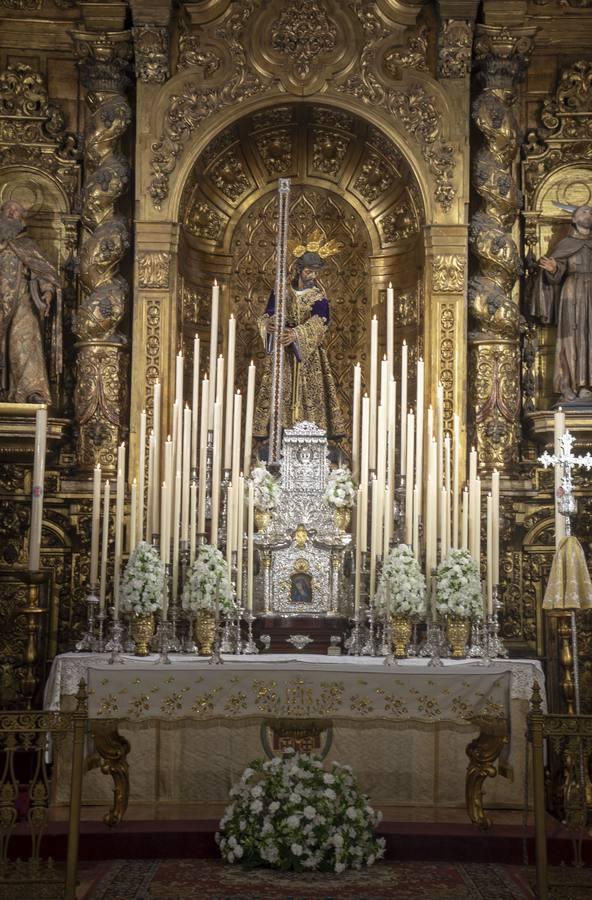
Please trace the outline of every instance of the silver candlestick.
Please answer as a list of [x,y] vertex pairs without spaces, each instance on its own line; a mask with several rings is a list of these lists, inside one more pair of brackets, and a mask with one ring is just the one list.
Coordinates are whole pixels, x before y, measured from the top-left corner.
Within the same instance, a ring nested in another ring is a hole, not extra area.
[[112,622],[110,639],[105,647],[106,652],[111,653],[108,660],[109,664],[123,663],[122,654],[124,650],[122,640],[124,629],[120,622],[119,618],[115,618],[115,608],[111,606]]
[[375,624],[374,607],[373,603],[370,603],[366,614],[368,622],[368,635],[361,650],[361,655],[374,657],[376,654],[375,629]]
[[162,664],[167,665],[172,663],[169,657],[169,652],[171,648],[171,624],[165,619],[161,619],[157,628],[155,640],[159,654],[159,658],[156,664]]
[[348,655],[361,656],[361,616],[359,608],[355,613],[352,619],[353,627],[350,637],[350,641],[348,651]]
[[249,655],[253,655],[259,652],[253,637],[253,622],[255,621],[255,617],[250,610],[248,611],[246,617],[248,632],[247,640],[244,646],[243,654]]
[[243,646],[241,630],[241,626],[244,609],[240,604],[237,604],[236,609],[235,631],[234,640],[234,651],[237,655],[241,655],[243,652]]
[[89,585],[86,599],[87,609],[87,629],[75,646],[76,652],[91,652],[97,649],[97,643],[94,624],[96,611],[99,604],[99,599],[96,593],[96,585]]
[[104,607],[99,607],[99,612],[97,617],[98,623],[98,635],[96,645],[96,651],[99,653],[105,653],[105,639],[104,634],[106,615]]
[[220,665],[225,664],[221,654],[220,643],[220,610],[218,593],[217,592],[215,604],[215,612],[214,616],[215,620],[214,643],[212,654],[208,661],[210,665]]

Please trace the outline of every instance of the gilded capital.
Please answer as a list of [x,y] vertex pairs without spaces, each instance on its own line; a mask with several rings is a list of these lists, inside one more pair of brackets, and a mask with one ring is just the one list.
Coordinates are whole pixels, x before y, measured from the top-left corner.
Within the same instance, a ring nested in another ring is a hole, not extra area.
[[476,28],[473,50],[474,58],[480,66],[481,76],[489,87],[496,87],[510,89],[525,77],[534,45],[534,37],[537,31],[536,27],[509,28],[505,26],[490,26],[479,24]]
[[92,91],[101,91],[124,92],[131,84],[131,67],[133,51],[131,31],[103,32],[84,31],[80,30],[71,32],[73,40],[83,86]]

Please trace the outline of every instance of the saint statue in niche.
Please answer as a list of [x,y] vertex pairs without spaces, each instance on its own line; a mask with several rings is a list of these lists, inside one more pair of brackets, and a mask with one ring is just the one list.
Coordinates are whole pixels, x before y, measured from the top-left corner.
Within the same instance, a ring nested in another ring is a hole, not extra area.
[[61,373],[62,348],[61,325],[61,291],[57,272],[43,256],[36,244],[26,235],[25,209],[15,200],[7,200],[0,209],[0,397],[9,402],[32,403],[51,403],[51,398],[44,346],[45,321],[49,316],[54,295],[57,300],[57,308],[52,320],[51,348],[53,373]]
[[569,235],[558,242],[548,255],[540,258],[539,263],[541,271],[535,283],[530,305],[532,314],[545,323],[557,323],[553,386],[562,403],[575,401],[587,405],[592,405],[592,207],[587,205],[577,207],[555,204],[572,213],[572,227]]
[[[329,301],[316,281],[327,257],[339,252],[342,246],[338,241],[329,241],[323,245],[321,232],[315,231],[304,244],[297,241],[287,242],[294,258],[293,275],[286,304],[286,326],[282,336],[282,343],[285,349],[284,366],[283,427],[290,427],[298,421],[310,421],[326,431],[330,440],[345,435],[345,423],[341,413],[334,379],[323,342],[329,323]],[[272,337],[274,330],[275,296],[272,290],[264,313],[259,320],[260,333],[268,354],[264,366],[256,406],[253,431],[256,437],[266,438],[269,425],[272,373]]]

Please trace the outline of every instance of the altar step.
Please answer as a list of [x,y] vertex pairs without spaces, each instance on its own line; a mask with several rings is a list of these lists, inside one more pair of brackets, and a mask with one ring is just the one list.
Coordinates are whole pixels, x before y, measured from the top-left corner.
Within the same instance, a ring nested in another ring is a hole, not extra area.
[[[521,865],[523,861],[523,828],[521,822],[522,812],[513,810],[492,810],[490,814],[496,823],[486,832],[467,822],[465,811],[453,809],[405,808],[389,808],[378,831],[386,838],[386,859],[402,861],[408,860],[498,863]],[[129,819],[111,830],[100,821],[82,821],[80,831],[80,860],[135,859],[213,859],[220,856],[214,838],[219,820],[217,816],[199,819]],[[549,865],[569,864],[573,863],[573,848],[570,833],[558,821],[548,816],[547,826]],[[42,844],[42,854],[62,862],[66,855],[67,821],[53,821],[49,825]],[[17,831],[10,843],[10,857],[26,857],[30,849],[30,838]],[[534,830],[531,820],[526,832],[529,863],[534,863]],[[583,843],[583,858],[585,863],[592,864],[592,837],[588,836]]]
[[310,616],[302,615],[292,616],[262,615],[255,620],[253,632],[260,647],[262,643],[261,638],[266,635],[269,639],[269,651],[275,653],[286,653],[295,652],[313,654],[327,654],[333,640],[334,645],[344,651],[344,641],[349,631],[349,619],[339,616]]

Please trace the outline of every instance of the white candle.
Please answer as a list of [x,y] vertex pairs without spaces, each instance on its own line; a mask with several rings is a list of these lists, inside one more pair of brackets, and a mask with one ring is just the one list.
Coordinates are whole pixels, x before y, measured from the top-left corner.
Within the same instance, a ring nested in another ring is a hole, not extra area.
[[406,453],[406,471],[405,475],[406,479],[405,486],[406,495],[405,512],[405,532],[407,545],[411,546],[413,538],[413,511],[414,505],[413,494],[414,488],[413,477],[414,461],[415,417],[413,413],[409,412],[406,417],[407,424],[406,431],[407,444]]
[[453,494],[453,515],[452,538],[452,546],[456,549],[459,545],[459,512],[460,492],[460,455],[461,451],[460,434],[460,418],[458,414],[454,414],[453,439],[453,445],[454,461],[452,490]]
[[437,473],[438,485],[441,486],[444,478],[443,472],[444,432],[444,391],[442,383],[438,383],[436,391],[436,428],[437,450]]
[[370,415],[369,426],[370,443],[369,446],[369,461],[370,469],[376,470],[376,435],[377,387],[378,347],[378,323],[376,315],[371,319],[371,342],[370,365],[370,389],[369,396],[370,406],[369,411]]
[[91,547],[90,570],[90,586],[93,591],[97,589],[98,579],[99,551],[100,525],[101,483],[101,467],[98,463],[93,472],[93,494],[91,524]]
[[100,592],[99,596],[100,602],[100,612],[103,613],[105,608],[107,569],[107,562],[109,538],[110,514],[110,483],[107,479],[104,486],[103,520],[102,527],[102,545],[101,556],[100,579]]
[[139,541],[141,541],[144,529],[145,480],[146,458],[146,432],[147,422],[145,409],[140,412],[140,424],[138,444],[138,497],[136,517],[134,521],[135,533],[134,545]]
[[419,492],[416,484],[413,491],[413,518],[412,541],[413,552],[417,560],[420,560],[419,529]]
[[493,574],[494,570],[493,565],[493,499],[490,492],[487,497],[487,611],[490,616],[493,611]]
[[370,435],[370,402],[368,396],[364,395],[362,402],[362,417],[361,440],[361,455],[360,478],[360,484],[367,484],[369,475],[369,457]]
[[161,504],[160,503],[161,513],[161,518],[159,531],[160,533],[160,540],[161,560],[165,565],[169,563],[170,543],[167,539],[167,533],[168,517],[167,513],[168,505],[168,495],[167,484],[165,480],[162,484],[160,492]]
[[380,504],[379,491],[381,487],[377,478],[373,475],[371,481],[371,487],[370,491],[371,501],[371,530],[370,553],[370,579],[369,598],[371,603],[374,596],[376,587],[376,563],[379,552],[379,514]]
[[462,504],[462,523],[461,540],[460,545],[462,549],[469,549],[469,539],[468,535],[469,531],[468,524],[469,526],[469,491],[466,486],[463,491]]
[[235,529],[234,517],[235,499],[233,482],[231,481],[227,485],[226,502],[226,560],[228,565],[229,571],[231,571],[232,555],[234,547]]
[[428,472],[426,487],[426,507],[427,513],[425,519],[425,536],[426,582],[429,595],[431,588],[433,570],[436,566],[437,556],[436,550],[437,546],[436,539],[436,518],[435,511],[438,505],[435,503],[436,493],[434,481],[430,473]]
[[393,377],[394,371],[394,291],[390,281],[386,293],[386,312],[387,332],[386,337],[388,369],[388,374],[389,380]]
[[401,476],[405,475],[407,470],[407,404],[408,382],[408,349],[405,339],[402,345],[401,378],[401,392],[400,415],[401,436],[400,445],[401,449],[400,470]]
[[492,585],[499,585],[499,546],[500,524],[500,474],[497,469],[494,469],[492,475],[492,573]]
[[38,571],[40,567],[40,555],[43,509],[47,424],[47,407],[36,410],[34,454],[32,485],[32,498],[28,569],[32,571]]
[[211,305],[210,328],[209,378],[210,385],[208,426],[211,431],[213,429],[214,413],[214,404],[216,395],[217,357],[218,324],[219,296],[220,290],[216,280],[212,288]]
[[161,386],[159,380],[154,384],[153,401],[153,423],[154,445],[153,470],[153,483],[154,489],[152,505],[152,515],[153,517],[151,525],[153,535],[158,535],[160,526],[160,501],[161,497],[160,486],[160,474],[161,418]]
[[197,515],[197,484],[195,480],[192,480],[190,487],[190,564],[194,563],[196,551],[196,537]]
[[211,526],[211,536],[210,541],[213,546],[217,546],[218,540],[219,509],[220,491],[221,470],[222,452],[221,454],[222,428],[222,407],[220,403],[216,402],[214,408],[214,437],[213,456],[212,479],[212,503]]
[[386,406],[381,403],[378,410],[377,458],[376,469],[376,473],[381,484],[385,484],[386,475],[387,453],[386,420]]
[[225,444],[224,463],[224,470],[230,470],[232,463],[233,418],[234,371],[235,367],[236,320],[231,314],[228,325],[228,342],[227,365],[226,390]]
[[396,453],[396,416],[397,394],[397,383],[395,379],[391,379],[389,390],[389,398],[387,410],[387,425],[388,447],[387,465],[388,479],[392,491],[394,491],[396,483],[395,461]]
[[244,456],[243,465],[244,478],[248,478],[251,466],[253,424],[255,391],[255,384],[256,368],[252,360],[248,368],[247,391],[245,422]]
[[475,481],[475,515],[473,524],[474,532],[474,559],[479,571],[480,569],[481,553],[481,481],[478,476]]
[[220,354],[217,361],[216,374],[216,393],[215,402],[220,403],[222,410],[224,405],[224,358],[222,354]]
[[134,551],[137,541],[137,483],[135,478],[134,478],[131,485],[130,510],[130,517],[128,537],[129,547],[128,547],[130,555]]
[[198,428],[199,424],[199,382],[200,360],[200,340],[197,333],[194,338],[193,361],[192,405],[191,459],[191,467],[194,471],[198,468],[199,448]]
[[198,517],[197,530],[200,535],[205,535],[206,507],[206,474],[207,454],[209,403],[209,380],[206,375],[202,382],[201,428],[200,433],[199,483],[198,512]]
[[[561,488],[563,473],[563,468],[561,464],[555,465],[555,543],[556,549],[566,533],[565,524],[565,517],[558,511],[557,496],[557,492]],[[565,431],[565,414],[561,407],[554,413],[554,455],[561,455],[561,439]]]
[[175,600],[178,594],[179,556],[180,511],[181,507],[182,475],[180,470],[177,469],[175,478],[173,516],[172,537],[172,596]]
[[356,616],[359,610],[360,600],[361,576],[361,559],[362,549],[361,542],[363,505],[363,494],[362,487],[359,485],[356,496],[356,534],[355,557],[355,571],[354,594],[354,609]]
[[388,395],[390,378],[389,373],[387,356],[384,354],[380,367],[380,387],[379,404],[380,404],[386,407],[388,405],[389,399]]
[[424,420],[424,363],[422,359],[418,359],[417,366],[416,419],[415,462],[415,483],[418,489],[418,500],[419,506],[418,513],[421,517],[422,501],[423,469],[423,442]]
[[360,449],[360,425],[361,403],[361,367],[359,362],[354,366],[353,375],[353,398],[352,421],[352,474],[355,480],[359,480],[360,476],[360,461],[359,457]]
[[154,433],[152,429],[149,437],[148,460],[148,466],[147,489],[146,493],[147,497],[146,519],[145,526],[145,542],[152,542],[153,526],[153,503],[154,493],[153,482],[155,478],[154,471],[154,456],[155,448]]
[[385,559],[389,551],[392,529],[392,487],[390,481],[386,487],[385,495],[384,514],[384,533],[383,556]]
[[123,442],[118,449],[118,467],[116,489],[115,541],[114,552],[114,580],[113,585],[114,619],[117,621],[119,617],[119,590],[121,574],[121,567],[123,544],[123,525],[125,490],[125,445]]
[[238,478],[237,499],[235,512],[236,530],[236,535],[235,539],[237,559],[236,594],[238,601],[242,601],[243,593],[243,581],[242,577],[243,563],[243,543],[244,521],[244,477],[241,473]]
[[180,411],[183,407],[184,381],[184,359],[182,351],[177,354],[176,361],[176,371],[175,394],[175,399]]
[[247,610],[252,613],[253,609],[254,570],[253,566],[254,552],[254,486],[251,480],[248,483],[248,514],[247,537]]
[[446,559],[448,552],[448,546],[447,542],[448,538],[448,532],[446,520],[447,510],[447,493],[445,487],[441,487],[440,492],[440,559],[442,560]]
[[238,487],[238,480],[240,472],[241,431],[242,409],[242,396],[238,390],[234,396],[234,408],[232,438],[232,478],[236,487]]
[[189,539],[190,475],[191,463],[192,437],[192,412],[187,405],[184,410],[183,425],[183,438],[182,477],[181,494],[182,498],[181,502],[182,506],[181,511],[181,541],[187,543]]
[[366,481],[361,483],[361,500],[360,504],[361,510],[360,528],[359,535],[359,540],[361,552],[366,552],[368,544],[367,537],[368,515],[368,482]]

